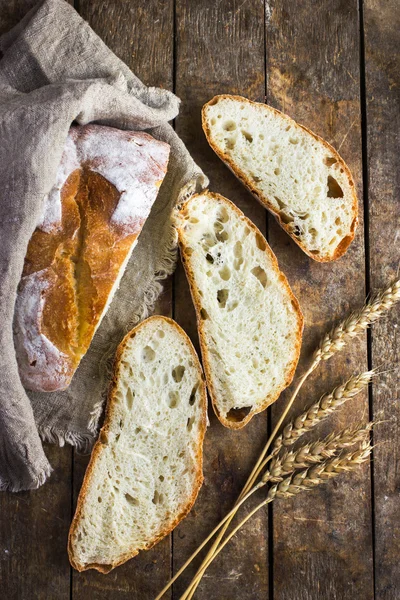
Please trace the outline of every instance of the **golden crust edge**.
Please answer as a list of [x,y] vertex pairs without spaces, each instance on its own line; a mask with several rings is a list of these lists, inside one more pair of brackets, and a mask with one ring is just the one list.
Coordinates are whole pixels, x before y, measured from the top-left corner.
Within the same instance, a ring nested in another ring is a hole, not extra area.
[[[167,317],[159,315],[153,315],[134,327],[123,339],[117,349],[114,361],[114,372],[110,385],[106,408],[105,420],[93,449],[79,494],[75,511],[69,530],[67,548],[69,560],[72,567],[79,572],[91,569],[95,569],[101,573],[105,574],[136,556],[141,551],[146,551],[155,545],[171,532],[187,515],[194,505],[204,479],[203,472],[203,443],[207,425],[207,395],[203,372],[197,353],[190,339],[184,330],[174,321]],[[83,510],[83,506],[87,491],[90,485],[96,459],[100,453],[103,445],[101,439],[102,434],[107,434],[114,406],[114,391],[117,383],[121,357],[129,339],[135,335],[138,330],[152,320],[163,320],[175,327],[184,338],[194,359],[201,382],[202,417],[198,440],[198,451],[197,474],[192,495],[178,515],[167,528],[163,530],[153,539],[149,541],[146,547],[140,550],[135,549],[123,555],[121,559],[111,564],[90,563],[86,565],[82,565],[75,561],[71,543],[72,536],[75,531]]]
[[295,349],[295,357],[284,381],[274,396],[268,396],[263,403],[256,410],[252,410],[242,421],[236,422],[226,419],[220,415],[217,405],[217,396],[212,381],[208,357],[207,346],[200,313],[201,307],[201,300],[194,282],[193,272],[190,266],[190,258],[185,251],[180,228],[176,222],[180,252],[195,309],[204,372],[206,376],[207,386],[215,414],[221,423],[229,429],[241,429],[257,414],[263,411],[270,405],[276,401],[284,389],[290,385],[295,373],[300,355],[304,323],[304,319],[299,302],[291,289],[285,274],[280,270],[277,259],[264,236],[252,221],[246,217],[236,205],[220,194],[206,190],[192,196],[180,206],[179,213],[183,212],[186,206],[193,198],[205,195],[226,203],[249,225],[251,229],[260,235],[265,242],[266,246],[265,252],[271,257],[274,270],[279,273],[283,284],[295,309],[298,319],[298,326]]
[[[269,105],[253,101],[238,95],[221,94],[215,96],[202,107],[202,127],[208,142],[212,149],[260,203],[272,213],[281,227],[308,256],[317,262],[331,262],[336,260],[344,255],[354,239],[356,230],[358,223],[358,201],[353,177],[349,168],[344,160],[334,148],[325,140],[306,127],[298,123],[293,119],[287,115]],[[254,186],[246,174],[239,170],[234,163],[226,153],[221,151],[212,139],[210,129],[207,124],[205,113],[208,106],[215,104],[220,99],[232,99],[248,103],[252,105],[260,105],[266,107],[266,109],[276,113],[291,123],[309,133],[315,139],[320,142],[335,156],[347,175],[352,192],[352,208],[353,218],[349,235],[345,236],[337,246],[333,255],[321,256],[316,255],[310,252],[304,244],[293,235],[286,225],[280,218],[279,214],[274,208],[269,199],[256,190]]]

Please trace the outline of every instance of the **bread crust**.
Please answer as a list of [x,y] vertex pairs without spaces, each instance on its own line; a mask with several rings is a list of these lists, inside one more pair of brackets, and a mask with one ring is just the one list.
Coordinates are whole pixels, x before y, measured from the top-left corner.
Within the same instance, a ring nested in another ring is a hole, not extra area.
[[90,124],[70,127],[54,185],[45,199],[42,217],[29,241],[15,307],[14,336],[20,375],[23,385],[31,390],[48,392],[67,388],[99,325],[116,290],[167,170],[169,145],[155,139],[147,133],[121,130],[101,125]]
[[264,402],[256,409],[251,411],[243,420],[235,422],[223,417],[218,410],[218,403],[216,391],[212,381],[210,365],[208,358],[206,337],[204,331],[203,320],[200,313],[201,307],[201,299],[195,284],[194,273],[190,261],[190,257],[186,251],[181,228],[177,225],[179,247],[182,261],[189,284],[191,294],[195,308],[203,366],[206,375],[207,385],[214,411],[217,417],[224,426],[231,429],[241,429],[251,420],[254,415],[263,411],[277,399],[283,390],[292,382],[300,354],[304,321],[303,315],[298,301],[291,289],[285,275],[279,268],[277,259],[265,238],[257,227],[240,210],[237,206],[220,194],[206,190],[190,197],[180,208],[179,213],[184,214],[188,203],[194,198],[206,195],[220,202],[228,204],[236,213],[239,217],[243,219],[249,227],[265,241],[266,247],[265,251],[271,259],[275,272],[280,274],[280,279],[287,291],[298,318],[298,329],[296,334],[295,359],[283,383],[275,395],[266,397]]
[[148,318],[131,330],[124,338],[118,347],[114,361],[113,377],[110,383],[104,423],[101,429],[97,440],[93,448],[91,456],[78,497],[76,509],[69,531],[67,549],[70,562],[73,568],[80,572],[90,569],[94,569],[105,574],[139,554],[139,550],[133,548],[112,564],[106,564],[92,563],[84,565],[78,563],[74,557],[71,540],[82,514],[84,501],[91,482],[96,461],[102,450],[103,444],[102,439],[106,438],[109,431],[109,426],[113,413],[115,401],[115,393],[118,381],[122,355],[129,340],[134,337],[139,329],[146,326],[149,322],[155,320],[167,322],[174,327],[185,340],[197,367],[201,384],[201,400],[203,409],[197,445],[198,449],[197,458],[197,471],[195,485],[192,494],[183,509],[168,527],[163,530],[141,550],[149,550],[171,532],[189,513],[197,497],[204,479],[203,474],[203,442],[207,426],[207,395],[203,372],[195,349],[189,337],[177,323],[168,317],[156,315]]
[[[244,97],[237,95],[222,94],[215,96],[202,107],[202,126],[208,142],[213,150],[230,169],[233,173],[249,190],[257,200],[273,214],[279,224],[285,231],[295,242],[309,257],[318,262],[330,262],[338,259],[345,254],[349,246],[355,237],[355,233],[358,223],[358,201],[356,193],[354,181],[349,168],[337,151],[325,140],[306,127],[296,122],[292,118],[278,110],[266,104],[252,101]],[[228,154],[220,150],[217,145],[213,142],[210,129],[207,124],[206,113],[207,107],[218,102],[221,99],[232,99],[252,105],[263,106],[265,109],[280,115],[291,124],[302,129],[308,133],[319,142],[323,144],[326,148],[336,159],[345,172],[352,190],[352,213],[353,217],[349,235],[345,236],[337,246],[332,256],[319,256],[310,252],[302,242],[293,235],[287,224],[282,221],[278,212],[268,198],[257,190],[252,182],[243,171],[240,170],[230,158]]]

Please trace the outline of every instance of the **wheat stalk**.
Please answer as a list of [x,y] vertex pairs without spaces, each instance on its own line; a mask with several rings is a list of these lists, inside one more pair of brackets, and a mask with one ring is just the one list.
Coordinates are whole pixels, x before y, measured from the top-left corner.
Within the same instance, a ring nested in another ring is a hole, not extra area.
[[[329,359],[335,353],[343,349],[349,341],[366,330],[369,325],[377,320],[400,299],[400,278],[386,289],[377,293],[375,297],[362,308],[343,321],[323,337],[313,356],[311,364],[299,381],[282,414],[259,457],[229,517],[224,519],[215,530],[221,529],[211,548],[207,554],[195,577],[196,581],[188,598],[190,600],[201,578],[200,572],[217,550],[221,540],[244,498],[254,486],[254,483],[258,477],[264,465],[264,460],[270,447],[295,400],[302,386],[310,374],[317,368],[321,361]],[[186,561],[186,563],[168,583],[155,600],[159,600],[197,554],[198,550]]]
[[364,441],[357,450],[350,452],[343,452],[338,456],[332,458],[318,465],[300,471],[285,478],[280,482],[269,488],[266,498],[251,511],[232,531],[225,539],[212,556],[210,561],[202,567],[193,579],[188,588],[180,598],[180,600],[189,600],[192,596],[198,584],[198,580],[202,577],[205,571],[211,563],[240,528],[257,512],[263,507],[278,498],[290,498],[304,491],[308,491],[329,480],[338,476],[343,473],[353,471],[369,459],[372,447],[368,441]]

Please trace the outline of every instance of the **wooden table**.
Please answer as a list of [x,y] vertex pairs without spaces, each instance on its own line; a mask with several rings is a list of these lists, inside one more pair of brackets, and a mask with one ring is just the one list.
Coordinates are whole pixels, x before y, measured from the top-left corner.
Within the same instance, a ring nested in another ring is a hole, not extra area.
[[[399,262],[400,204],[399,151],[399,78],[400,8],[398,0],[293,0],[96,0],[75,0],[75,7],[116,54],[124,60],[146,83],[172,89],[183,101],[176,129],[211,180],[211,188],[233,200],[264,231],[303,308],[306,323],[300,373],[321,333],[351,308],[361,305],[366,294],[395,278]],[[375,326],[369,334],[321,368],[303,389],[296,408],[306,405],[352,373],[374,366],[384,370],[367,394],[352,401],[334,421],[339,426],[370,418],[383,422],[375,429],[373,462],[352,477],[346,477],[292,501],[279,501],[250,521],[207,572],[196,594],[198,600],[362,600],[391,600],[400,599],[400,400],[396,394],[400,367],[399,310],[393,310],[389,317]],[[68,448],[45,448],[55,471],[46,485],[33,493],[0,494],[0,597],[5,600],[87,600],[151,600],[233,503],[274,421],[282,408],[286,393],[270,410],[258,416],[240,433],[224,429],[212,415],[205,445],[205,482],[194,509],[174,533],[152,549],[105,576],[95,572],[77,573],[70,570],[66,550],[67,535],[76,496],[88,461]],[[200,107],[215,94],[224,92],[242,94],[281,109],[331,142],[349,164],[357,183],[361,220],[355,241],[344,258],[333,264],[318,264],[307,258],[208,148],[200,124]],[[183,271],[180,265],[157,304],[157,311],[172,316],[189,332],[197,346],[194,315]],[[0,25],[2,33],[15,24],[34,2],[21,0],[1,0]],[[191,573],[186,574],[165,597],[178,599]]]

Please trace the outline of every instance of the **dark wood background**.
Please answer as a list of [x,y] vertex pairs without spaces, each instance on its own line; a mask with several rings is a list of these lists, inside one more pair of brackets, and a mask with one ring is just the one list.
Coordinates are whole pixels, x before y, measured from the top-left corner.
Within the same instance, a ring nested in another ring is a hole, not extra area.
[[[264,231],[303,308],[306,322],[301,370],[320,335],[335,320],[362,303],[366,294],[396,277],[399,261],[400,210],[399,143],[399,82],[400,4],[398,0],[106,0],[75,0],[75,7],[109,46],[148,84],[172,89],[183,101],[176,129],[211,180],[211,188],[229,197]],[[385,371],[362,398],[358,397],[335,419],[338,426],[369,417],[383,422],[375,429],[373,461],[355,476],[343,478],[292,501],[279,501],[250,521],[207,572],[195,596],[199,600],[359,600],[395,600],[400,598],[400,404],[397,388],[400,367],[399,310],[395,310],[362,339],[324,366],[307,384],[297,402],[297,410],[352,373],[373,366]],[[77,456],[70,448],[45,448],[55,472],[45,486],[33,493],[0,494],[0,597],[9,600],[151,600],[232,504],[283,405],[283,397],[267,412],[256,417],[244,430],[234,433],[223,428],[212,415],[205,445],[205,482],[194,509],[169,538],[106,576],[93,572],[79,574],[70,570],[66,550],[67,532],[88,457]],[[331,142],[348,162],[357,183],[361,220],[355,241],[344,258],[333,264],[317,264],[300,251],[209,149],[200,126],[200,107],[216,93],[238,93],[281,109]],[[179,265],[158,303],[157,312],[172,316],[188,331],[197,346],[194,315],[183,271]],[[35,2],[23,0],[0,0],[0,32],[8,31]],[[165,598],[178,599],[189,579],[189,572]]]

